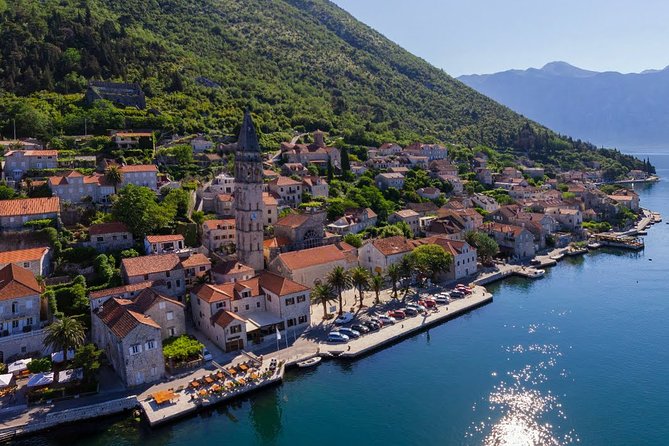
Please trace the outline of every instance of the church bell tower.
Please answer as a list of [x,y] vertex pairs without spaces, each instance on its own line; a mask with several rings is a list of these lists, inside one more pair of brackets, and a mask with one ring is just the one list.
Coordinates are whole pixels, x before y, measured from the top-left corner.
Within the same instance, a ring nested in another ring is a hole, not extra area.
[[263,243],[263,213],[262,198],[263,176],[261,153],[255,128],[250,114],[247,110],[244,117],[238,141],[235,162],[235,204],[236,236],[236,249],[238,261],[258,271],[264,270]]

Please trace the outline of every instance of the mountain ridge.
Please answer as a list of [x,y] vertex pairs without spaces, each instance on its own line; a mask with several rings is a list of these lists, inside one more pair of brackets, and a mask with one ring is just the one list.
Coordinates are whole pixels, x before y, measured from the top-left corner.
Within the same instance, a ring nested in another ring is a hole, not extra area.
[[621,73],[613,71],[600,72],[585,70],[563,62],[552,62],[539,69],[514,70],[482,75],[467,75],[458,77],[462,82],[518,112],[561,133],[568,134],[591,141],[595,144],[628,148],[664,148],[669,146],[669,108],[663,99],[669,94],[669,72],[667,68],[656,70],[646,70],[640,73]]

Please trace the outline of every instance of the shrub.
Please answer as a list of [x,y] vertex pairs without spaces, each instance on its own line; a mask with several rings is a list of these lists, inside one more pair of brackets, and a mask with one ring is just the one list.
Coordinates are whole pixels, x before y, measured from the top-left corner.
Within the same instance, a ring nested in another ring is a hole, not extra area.
[[175,360],[180,362],[195,358],[200,355],[204,347],[204,345],[195,339],[185,335],[183,335],[178,337],[169,339],[164,342],[163,349],[163,354],[165,358]]
[[24,227],[35,229],[43,229],[49,227],[54,227],[55,225],[55,220],[53,219],[40,219],[36,220],[32,220],[25,223],[24,222]]
[[47,372],[51,370],[52,364],[50,358],[42,358],[38,359],[34,359],[27,364],[28,370],[32,373],[36,373]]

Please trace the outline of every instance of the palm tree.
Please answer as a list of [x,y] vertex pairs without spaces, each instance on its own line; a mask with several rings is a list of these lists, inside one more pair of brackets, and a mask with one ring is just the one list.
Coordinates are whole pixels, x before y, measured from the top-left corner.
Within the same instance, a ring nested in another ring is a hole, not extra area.
[[398,289],[397,285],[402,276],[402,272],[400,268],[399,264],[392,264],[388,266],[386,273],[387,277],[391,280],[392,288],[393,298],[396,299],[398,298]]
[[370,284],[371,288],[375,293],[375,303],[378,304],[380,303],[380,293],[383,287],[383,277],[378,273],[371,277],[371,282]]
[[83,324],[75,318],[66,316],[52,323],[47,329],[47,334],[44,340],[44,344],[57,351],[63,351],[63,360],[67,362],[67,350],[71,348],[75,349],[83,345],[85,341],[85,329]]
[[332,285],[328,283],[323,283],[321,284],[316,284],[312,290],[311,295],[311,299],[312,303],[317,304],[322,304],[324,312],[324,319],[328,318],[327,304],[332,301],[336,299],[335,291]]
[[363,305],[364,295],[364,290],[369,289],[370,281],[370,274],[368,270],[363,267],[359,266],[352,269],[351,274],[351,280],[354,286],[358,290],[360,301],[360,307],[364,306]]
[[105,178],[114,188],[114,192],[116,195],[118,185],[123,182],[123,173],[117,165],[111,165],[106,168],[105,174]]
[[403,282],[403,301],[407,297],[410,286],[410,280],[413,274],[414,270],[414,265],[411,256],[405,255],[399,263],[400,274]]
[[337,292],[339,301],[339,314],[341,315],[343,312],[343,302],[342,293],[351,287],[351,280],[350,273],[341,266],[337,266],[331,270],[327,277],[327,281],[333,288]]

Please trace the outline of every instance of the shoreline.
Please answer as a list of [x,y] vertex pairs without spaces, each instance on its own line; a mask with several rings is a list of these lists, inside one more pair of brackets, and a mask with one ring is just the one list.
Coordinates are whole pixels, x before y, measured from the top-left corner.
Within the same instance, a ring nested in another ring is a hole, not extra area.
[[[114,416],[140,408],[145,414],[145,418],[151,427],[172,423],[202,410],[214,407],[242,396],[247,396],[264,388],[282,384],[285,368],[294,366],[299,362],[317,356],[327,359],[338,359],[350,361],[363,358],[431,328],[461,316],[493,302],[493,295],[482,286],[514,276],[519,276],[529,279],[537,279],[543,277],[527,273],[526,270],[554,266],[561,262],[554,258],[558,254],[563,253],[569,248],[558,248],[538,257],[542,262],[534,267],[519,265],[504,264],[502,269],[472,280],[471,284],[475,285],[475,294],[451,302],[441,307],[439,313],[432,313],[427,317],[416,316],[399,321],[394,325],[351,341],[344,345],[333,345],[310,341],[318,350],[299,354],[284,361],[279,376],[268,382],[242,390],[213,401],[195,405],[189,409],[158,418],[151,422],[144,409],[141,397],[149,391],[144,391],[137,394],[70,409],[66,409],[50,413],[42,408],[43,420],[37,420],[31,416],[30,422],[12,427],[0,428],[0,443],[37,434],[43,431],[68,426],[80,421]],[[644,225],[643,230],[659,222],[654,219],[643,219],[636,223],[632,230],[639,230],[638,225]],[[267,355],[269,359],[277,355],[290,353],[292,346]],[[176,380],[155,384],[161,387],[173,386]],[[657,212],[644,210],[650,215],[660,217]],[[9,407],[2,412],[15,412],[16,408]],[[348,345],[356,349],[345,350]],[[579,256],[591,251],[585,250]],[[432,291],[422,291],[422,295]],[[317,328],[313,325],[308,331]]]

